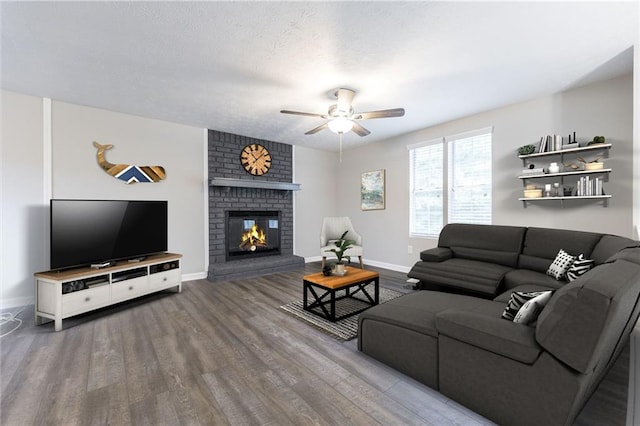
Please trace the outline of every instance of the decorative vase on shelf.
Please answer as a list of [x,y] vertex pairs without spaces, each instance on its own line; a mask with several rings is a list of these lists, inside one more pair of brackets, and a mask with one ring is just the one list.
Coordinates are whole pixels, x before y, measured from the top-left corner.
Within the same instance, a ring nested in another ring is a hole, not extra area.
[[560,169],[558,163],[554,162],[551,162],[548,168],[548,172],[551,173],[559,173]]

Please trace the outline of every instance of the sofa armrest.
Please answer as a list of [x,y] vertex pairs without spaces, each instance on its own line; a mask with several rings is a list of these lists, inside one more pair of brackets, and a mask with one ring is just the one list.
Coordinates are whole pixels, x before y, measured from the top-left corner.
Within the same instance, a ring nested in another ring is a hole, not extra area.
[[453,257],[453,252],[449,248],[441,247],[438,247],[426,250],[425,250],[420,253],[420,260],[428,262],[441,262],[445,260],[449,259]]
[[438,333],[508,358],[531,365],[538,357],[542,350],[535,340],[535,328],[511,322],[500,317],[493,317],[483,313],[452,309],[448,309],[436,315],[436,326]]

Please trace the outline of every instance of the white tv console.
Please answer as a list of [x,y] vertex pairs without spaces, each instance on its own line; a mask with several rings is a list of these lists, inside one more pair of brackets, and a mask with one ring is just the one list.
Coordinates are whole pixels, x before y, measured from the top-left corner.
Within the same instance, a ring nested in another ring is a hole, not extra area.
[[140,261],[131,262],[125,261],[100,269],[87,267],[62,271],[48,271],[34,274],[36,280],[35,303],[35,324],[39,325],[54,320],[56,332],[62,330],[62,319],[74,316],[148,294],[175,287],[177,293],[181,292],[181,268],[180,264],[181,254],[165,253],[150,256]]

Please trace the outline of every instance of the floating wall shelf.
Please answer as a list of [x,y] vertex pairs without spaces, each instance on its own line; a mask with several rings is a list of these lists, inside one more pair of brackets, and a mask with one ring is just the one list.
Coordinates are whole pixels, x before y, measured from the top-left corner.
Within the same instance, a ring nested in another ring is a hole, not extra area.
[[289,191],[296,191],[301,189],[300,184],[294,183],[256,180],[227,178],[211,178],[209,184],[210,186],[223,187],[237,187],[246,188],[271,189]]

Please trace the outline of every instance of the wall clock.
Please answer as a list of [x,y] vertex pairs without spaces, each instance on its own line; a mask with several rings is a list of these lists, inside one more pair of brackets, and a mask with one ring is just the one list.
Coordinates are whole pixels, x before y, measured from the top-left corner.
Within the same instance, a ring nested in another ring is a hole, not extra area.
[[255,176],[260,176],[268,172],[271,166],[271,162],[272,160],[271,155],[265,147],[259,144],[249,144],[243,148],[240,157],[241,163],[245,170],[247,172]]

